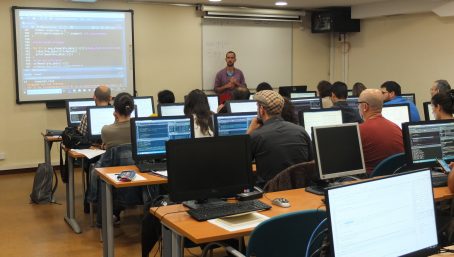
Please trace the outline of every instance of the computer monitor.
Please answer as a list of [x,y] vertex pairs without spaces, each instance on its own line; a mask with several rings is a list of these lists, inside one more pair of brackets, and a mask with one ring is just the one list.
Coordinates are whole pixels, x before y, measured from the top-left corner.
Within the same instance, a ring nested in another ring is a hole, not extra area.
[[354,108],[352,109],[358,110],[358,105],[359,97],[347,97],[346,101],[349,107]]
[[436,119],[433,113],[433,108],[431,102],[424,102],[423,105],[425,120],[427,121],[431,120],[435,120]]
[[135,109],[137,110],[137,116],[135,117],[148,117],[154,114],[154,107],[153,96],[143,96],[139,97],[134,97],[134,103],[136,107]]
[[254,100],[255,93],[250,93],[249,101],[250,100]]
[[304,92],[292,92],[290,93],[290,97],[291,99],[298,98],[312,97],[316,97],[316,92],[314,91],[308,91]]
[[88,133],[90,140],[95,141],[101,139],[101,131],[103,126],[112,124],[115,122],[115,118],[113,114],[114,112],[114,106],[104,106],[102,107],[89,107],[87,110]]
[[316,109],[321,109],[322,107],[322,103],[320,98],[318,97],[310,97],[306,98],[302,98],[290,99],[291,103],[294,105],[295,109],[297,112],[307,110]]
[[405,151],[407,159],[407,165],[418,168],[421,167],[431,167],[435,165],[437,158],[450,161],[454,161],[454,143],[453,139],[454,133],[454,120],[439,120],[437,121],[425,121],[405,123],[403,124],[402,131]]
[[95,101],[92,99],[80,99],[76,100],[67,100],[66,103],[66,109],[67,123],[69,127],[75,127],[79,125],[81,121],[82,117],[86,112],[87,108],[90,107],[96,106]]
[[315,160],[320,179],[324,180],[328,179],[341,177],[351,175],[364,174],[366,171],[358,123],[346,123],[344,124],[328,126],[312,127],[312,135],[315,153]]
[[353,91],[352,90],[348,90],[347,93],[348,97],[354,96],[353,95]]
[[311,110],[301,111],[298,113],[300,125],[304,127],[306,131],[311,138],[312,127],[324,126],[333,125],[338,125],[343,124],[342,110],[338,109],[321,109],[317,110]]
[[157,109],[158,107],[158,116],[166,117],[167,116],[184,116],[184,103],[169,103],[167,104],[158,104]]
[[299,85],[295,86],[283,86],[279,87],[278,91],[280,95],[285,97],[290,98],[293,91],[295,93],[300,92],[304,92],[307,90],[307,86],[305,85]]
[[401,97],[405,99],[410,102],[413,102],[415,105],[416,103],[415,93],[404,93],[406,94],[401,94]]
[[217,95],[207,95],[208,102],[210,107],[210,109],[213,113],[217,113],[217,111],[219,104],[219,96]]
[[401,128],[402,128],[402,123],[411,121],[410,120],[410,112],[409,105],[407,104],[395,104],[391,105],[384,105],[382,109],[382,116],[387,119],[394,123]]
[[356,256],[378,257],[387,256],[428,256],[438,252],[438,241],[434,202],[430,169],[404,173],[378,179],[355,183],[339,187],[330,188],[325,192],[326,206],[328,217],[328,228],[331,244],[332,255],[337,257]]
[[231,100],[226,102],[226,105],[228,113],[242,113],[257,112],[258,108],[257,107],[257,101],[253,100]]
[[253,118],[257,117],[257,112],[253,113],[244,113],[222,114],[214,114],[214,128],[216,136],[223,136],[242,135],[246,134],[248,128]]
[[214,198],[231,197],[253,187],[254,183],[252,171],[252,162],[250,140],[249,135],[238,135],[229,137],[218,137],[187,139],[171,141],[166,142],[167,156],[167,163],[169,194],[171,200],[176,202],[196,200],[200,202],[207,199]]
[[193,117],[181,116],[174,116],[172,117],[151,117],[131,119],[131,139],[133,159],[137,162],[144,160],[149,160],[166,157],[166,152],[165,143],[170,140],[185,139],[192,138],[194,134]]

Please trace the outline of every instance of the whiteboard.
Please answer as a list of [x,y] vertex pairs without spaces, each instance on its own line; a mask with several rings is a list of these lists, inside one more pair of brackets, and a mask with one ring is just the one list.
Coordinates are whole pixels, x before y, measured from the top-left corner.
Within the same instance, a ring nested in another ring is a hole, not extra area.
[[217,72],[226,67],[225,56],[226,52],[233,50],[236,54],[236,60],[235,67],[243,71],[247,85],[249,89],[255,89],[258,84],[265,81],[271,84],[275,88],[282,86],[292,86],[292,24],[281,22],[246,21],[230,20],[211,20],[205,19],[202,23],[202,37],[203,67],[202,71],[203,75],[203,90],[213,90],[215,77]]

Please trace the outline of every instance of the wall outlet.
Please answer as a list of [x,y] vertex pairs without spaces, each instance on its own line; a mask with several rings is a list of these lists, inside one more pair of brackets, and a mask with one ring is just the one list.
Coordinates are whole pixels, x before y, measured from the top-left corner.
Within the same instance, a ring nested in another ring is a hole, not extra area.
[[0,152],[0,160],[4,160],[6,158],[6,154],[4,152]]

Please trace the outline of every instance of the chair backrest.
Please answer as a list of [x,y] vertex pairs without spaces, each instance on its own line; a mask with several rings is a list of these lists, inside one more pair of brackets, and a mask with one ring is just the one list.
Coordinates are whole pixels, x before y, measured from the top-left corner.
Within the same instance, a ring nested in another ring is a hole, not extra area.
[[305,256],[307,246],[310,236],[319,223],[326,217],[326,212],[323,210],[305,210],[276,216],[261,223],[255,228],[250,237],[247,250],[246,256],[269,257],[300,257]]
[[132,157],[132,148],[131,144],[122,144],[124,145],[120,145],[112,147],[106,150],[106,151],[102,156],[99,161],[98,166],[101,167],[124,166],[130,165],[134,165],[135,163]]
[[307,187],[313,183],[310,182],[317,180],[317,173],[314,161],[295,164],[285,169],[279,173],[272,179],[267,182],[264,187],[264,191],[269,192],[287,190]]
[[405,153],[399,153],[390,156],[380,162],[373,170],[370,175],[370,177],[389,175],[393,174],[395,171],[402,167],[406,164],[406,160]]

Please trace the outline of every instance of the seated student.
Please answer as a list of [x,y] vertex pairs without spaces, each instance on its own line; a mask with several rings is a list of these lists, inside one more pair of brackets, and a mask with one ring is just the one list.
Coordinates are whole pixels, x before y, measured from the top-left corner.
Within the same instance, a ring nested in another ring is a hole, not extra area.
[[213,129],[213,124],[212,113],[210,109],[207,97],[202,90],[197,89],[191,91],[185,99],[184,112],[186,116],[192,115],[194,118],[194,135],[196,138],[203,137],[210,137],[214,136]]
[[402,132],[398,126],[392,122],[384,118],[381,114],[383,103],[381,90],[376,89],[366,89],[361,94],[358,101],[358,106],[359,112],[365,122],[359,125],[360,132],[366,169],[368,174],[372,171],[379,162],[388,157],[395,154],[404,152]]
[[360,82],[357,82],[353,85],[352,90],[352,97],[359,97],[362,91],[363,91],[368,88],[364,85],[364,84]]
[[386,81],[381,85],[381,89],[383,96],[384,105],[399,104],[408,103],[410,107],[410,121],[413,122],[420,121],[420,118],[418,110],[415,104],[414,103],[403,98],[402,99],[401,92],[401,87],[397,82],[393,81]]
[[[93,98],[95,101],[96,106],[106,106],[110,105],[110,102],[112,98],[111,95],[111,89],[106,85],[100,85],[95,89],[94,93]],[[88,132],[88,127],[87,114],[85,113],[82,117],[79,125],[77,129],[82,135],[86,136]]]
[[431,103],[433,108],[432,108],[434,116],[435,116],[436,120],[440,120],[453,119],[454,107],[454,90],[451,90],[446,93],[438,93],[432,96]]
[[284,99],[284,106],[282,110],[281,117],[282,117],[284,121],[287,121],[296,124],[298,124],[298,119],[297,112],[293,104],[287,97],[283,97]]
[[265,82],[261,82],[256,88],[256,92],[259,92],[265,90],[273,90],[272,86],[269,83]]
[[362,121],[361,117],[359,115],[358,110],[354,109],[348,105],[346,99],[348,95],[348,91],[347,86],[345,83],[339,81],[334,83],[333,82],[331,89],[331,99],[333,103],[333,109],[341,109],[342,113],[343,121],[345,123],[356,122],[361,123]]
[[284,98],[276,92],[271,90],[264,90],[255,94],[254,99],[257,100],[258,110],[257,118],[253,119],[247,132],[251,137],[251,143],[252,157],[255,159],[257,167],[257,185],[262,186],[280,172],[291,165],[312,160],[311,142],[309,137],[303,127],[283,120],[281,114],[284,104]]
[[431,88],[430,87],[430,91],[432,98],[435,94],[442,93],[448,93],[451,89],[451,87],[447,80],[436,80],[433,84]]
[[325,80],[323,80],[319,82],[317,86],[317,91],[318,95],[322,100],[322,107],[324,108],[328,108],[332,107],[333,104],[330,98],[331,96],[331,83]]
[[167,103],[175,103],[175,97],[173,92],[169,90],[163,90],[158,93],[158,103],[162,104]]
[[[249,100],[250,95],[250,91],[249,90],[247,87],[236,87],[232,92],[232,98],[229,100]],[[225,105],[226,104],[222,104],[218,106],[218,113],[227,113],[227,109]]]

